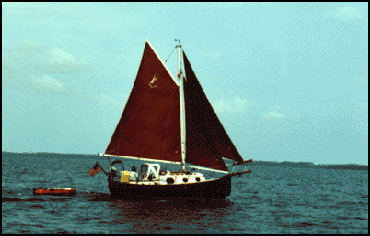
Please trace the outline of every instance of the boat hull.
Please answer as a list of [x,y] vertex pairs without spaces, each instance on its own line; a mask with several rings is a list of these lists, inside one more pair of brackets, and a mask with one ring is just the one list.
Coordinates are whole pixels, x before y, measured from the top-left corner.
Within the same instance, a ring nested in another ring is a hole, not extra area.
[[110,179],[108,179],[109,187],[112,197],[123,199],[137,199],[142,200],[147,199],[170,198],[225,198],[230,195],[231,189],[231,176],[225,176],[220,178],[212,180],[195,183],[184,184],[162,185],[151,185],[124,183]]
[[76,188],[33,188],[33,195],[46,195],[63,196],[71,196],[76,195]]

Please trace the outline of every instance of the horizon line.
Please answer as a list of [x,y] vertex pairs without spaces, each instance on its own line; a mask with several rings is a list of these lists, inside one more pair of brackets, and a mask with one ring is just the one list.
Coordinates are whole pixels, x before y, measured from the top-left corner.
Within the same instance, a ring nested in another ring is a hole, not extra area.
[[[288,162],[295,163],[299,163],[301,162],[309,164],[311,163],[315,166],[322,165],[355,165],[368,166],[368,163],[367,165],[365,164],[348,163],[346,164],[317,164],[312,162],[304,161],[276,161],[258,160],[253,160],[253,162],[264,162],[281,163]],[[61,154],[67,154],[84,155],[97,155],[98,157],[98,153],[94,154],[93,153],[89,154],[70,153],[66,153],[50,152],[16,152],[6,151],[2,150],[2,153],[7,152],[5,153],[10,153],[23,154],[21,153],[28,154],[46,153]]]

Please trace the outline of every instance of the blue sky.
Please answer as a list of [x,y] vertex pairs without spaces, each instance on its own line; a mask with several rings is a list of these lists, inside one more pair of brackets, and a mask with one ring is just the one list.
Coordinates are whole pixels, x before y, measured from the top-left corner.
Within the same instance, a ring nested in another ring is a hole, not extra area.
[[[306,161],[318,164],[368,164],[368,3],[342,3],[2,3],[2,150],[16,152],[49,152],[86,154],[104,152],[122,113],[123,108],[132,88],[144,48],[145,38],[150,41],[162,60],[166,59],[176,44],[175,39],[179,39],[206,94],[236,147],[243,158],[268,161]],[[174,52],[166,64],[173,75],[176,75],[177,56]]]

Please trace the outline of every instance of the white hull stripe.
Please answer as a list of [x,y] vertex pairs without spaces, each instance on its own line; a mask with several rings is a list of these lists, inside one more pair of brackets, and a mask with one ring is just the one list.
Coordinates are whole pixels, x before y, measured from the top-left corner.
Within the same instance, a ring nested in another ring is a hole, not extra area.
[[[181,165],[181,162],[174,162],[170,161],[160,160],[145,158],[138,157],[126,156],[118,156],[106,154],[98,154],[101,156],[112,156],[122,158],[132,159],[144,161],[156,162],[163,163],[172,164],[176,164]],[[190,168],[204,169],[205,170],[216,172],[227,174],[229,174],[229,172],[228,171],[224,171],[210,168],[198,166],[187,166]]]
[[210,168],[197,166],[187,166],[190,168],[204,169],[205,170],[216,172],[227,174],[229,174],[229,173],[228,171],[224,171]]

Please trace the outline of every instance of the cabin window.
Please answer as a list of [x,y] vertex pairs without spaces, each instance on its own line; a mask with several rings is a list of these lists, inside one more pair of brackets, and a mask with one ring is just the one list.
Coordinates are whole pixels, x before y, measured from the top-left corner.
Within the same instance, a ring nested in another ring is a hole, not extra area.
[[173,184],[174,183],[174,179],[172,178],[167,178],[167,180],[166,180],[168,184]]
[[188,182],[188,178],[184,178],[182,179],[184,183]]
[[200,178],[198,177],[197,176],[195,180],[198,182],[200,181]]

